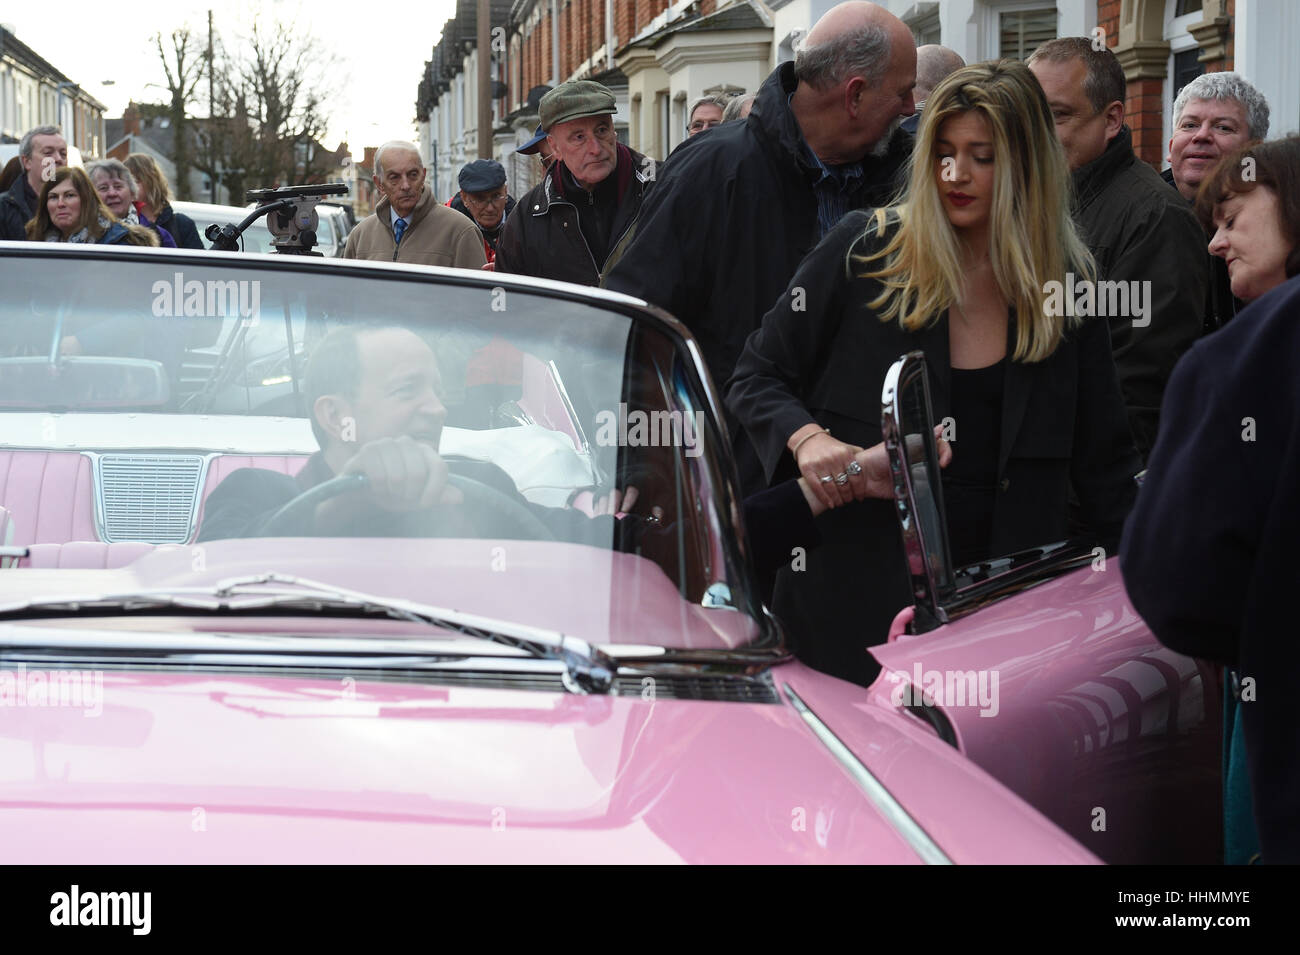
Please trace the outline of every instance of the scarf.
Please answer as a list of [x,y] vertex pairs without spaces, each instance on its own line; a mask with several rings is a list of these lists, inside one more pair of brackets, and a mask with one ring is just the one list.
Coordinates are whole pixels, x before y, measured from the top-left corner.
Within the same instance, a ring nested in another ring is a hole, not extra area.
[[[60,230],[53,226],[46,232],[44,242],[65,242],[77,244],[95,244],[98,240],[90,234],[88,227],[84,227],[64,239]],[[101,238],[111,227],[111,221],[100,213],[98,217],[99,234]]]

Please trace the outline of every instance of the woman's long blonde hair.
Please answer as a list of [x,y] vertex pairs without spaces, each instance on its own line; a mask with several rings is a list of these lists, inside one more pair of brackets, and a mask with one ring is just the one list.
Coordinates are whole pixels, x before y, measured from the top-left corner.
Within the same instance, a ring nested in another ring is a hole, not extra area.
[[1032,73],[1020,61],[1006,60],[972,65],[950,75],[927,98],[913,151],[906,199],[877,212],[868,230],[883,233],[895,215],[901,223],[887,244],[873,255],[855,257],[867,270],[860,274],[881,280],[885,290],[870,305],[884,322],[896,320],[909,332],[931,325],[957,301],[964,285],[960,241],[946,213],[935,180],[935,140],[945,120],[975,109],[986,119],[993,135],[994,182],[989,225],[989,253],[998,287],[1015,309],[1016,339],[1013,360],[1039,362],[1054,353],[1067,324],[1078,320],[1050,314],[1045,307],[1048,281],[1066,282],[1066,272],[1073,271],[1078,279],[1092,280],[1095,272],[1092,256],[1077,234],[1070,216],[1071,184],[1066,158],[1057,138],[1048,102]]

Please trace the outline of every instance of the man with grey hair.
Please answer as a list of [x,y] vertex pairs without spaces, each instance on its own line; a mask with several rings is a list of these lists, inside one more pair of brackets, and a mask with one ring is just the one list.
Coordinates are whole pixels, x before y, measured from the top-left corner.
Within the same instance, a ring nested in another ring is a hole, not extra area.
[[930,94],[947,76],[966,66],[965,62],[961,56],[949,48],[936,44],[927,44],[917,48],[917,79],[913,94],[917,111],[902,122],[903,128],[915,135],[924,105]]
[[56,168],[67,165],[67,144],[58,125],[37,126],[27,132],[20,141],[19,155],[24,174],[14,181],[9,190],[0,197],[0,239],[26,240],[26,223],[35,216],[38,197],[45,181],[52,179]]
[[688,125],[687,132],[688,138],[722,123],[724,114],[729,101],[727,96],[710,94],[700,97],[691,104],[688,114]]
[[736,96],[729,101],[723,113],[723,123],[748,118],[757,94],[750,93]]
[[481,269],[487,262],[479,230],[472,220],[437,202],[426,180],[426,172],[417,148],[407,141],[389,141],[379,147],[374,158],[374,184],[383,197],[376,206],[374,213],[360,222],[348,236],[343,257],[449,267]]
[[[746,340],[786,288],[800,261],[850,210],[887,203],[901,185],[913,137],[896,129],[902,118],[913,113],[912,90],[915,79],[915,46],[909,28],[882,7],[855,0],[832,7],[810,30],[793,63],[783,62],[761,85],[750,119],[743,123],[730,123],[682,143],[660,170],[660,179],[605,274],[604,287],[646,299],[675,315],[694,332],[714,381],[720,386],[730,377]],[[757,490],[763,480],[757,458],[746,442],[736,453],[747,491]]]
[[[1172,133],[1167,158],[1171,166],[1160,175],[1190,203],[1194,202],[1199,186],[1224,156],[1250,141],[1266,139],[1269,128],[1269,108],[1264,96],[1237,72],[1215,72],[1196,77],[1182,88],[1174,101]],[[1210,277],[1210,288],[1206,306],[1205,331],[1210,332],[1222,326],[1245,306],[1231,294],[1231,283],[1224,260],[1207,254]]]
[[1167,159],[1171,164],[1164,176],[1189,202],[1194,201],[1199,184],[1217,164],[1219,158],[1252,140],[1265,140],[1269,127],[1269,108],[1263,95],[1237,72],[1205,73],[1190,81],[1180,90],[1173,107],[1173,124]]

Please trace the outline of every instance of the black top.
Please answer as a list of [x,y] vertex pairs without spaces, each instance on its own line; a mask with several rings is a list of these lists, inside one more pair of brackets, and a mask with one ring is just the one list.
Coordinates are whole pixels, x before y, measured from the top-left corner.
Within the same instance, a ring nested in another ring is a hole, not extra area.
[[1300,345],[1300,279],[1294,278],[1251,303],[1221,330],[1194,346],[1175,369],[1145,480],[1125,532],[1120,565],[1130,600],[1160,641],[1177,652],[1234,666],[1256,683],[1255,699],[1240,706],[1263,862],[1277,864],[1300,864],[1300,712],[1291,689],[1300,670],[1294,595],[1300,571],[1300,378],[1294,374]]
[[954,423],[952,461],[941,475],[951,555],[955,565],[962,566],[995,557],[991,552],[993,517],[998,481],[998,457],[1006,362],[1005,358],[996,364],[978,369],[951,369],[952,406]]
[[580,185],[565,166],[561,163],[565,195],[578,209],[579,224],[584,237],[596,262],[604,262],[608,256],[614,223],[618,209],[618,189],[615,175],[613,171],[590,191]]

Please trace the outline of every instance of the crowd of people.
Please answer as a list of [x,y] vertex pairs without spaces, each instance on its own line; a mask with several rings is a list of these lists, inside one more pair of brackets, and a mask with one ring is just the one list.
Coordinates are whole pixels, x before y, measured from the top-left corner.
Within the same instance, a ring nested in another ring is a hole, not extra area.
[[[461,170],[456,194],[437,200],[415,145],[393,140],[376,151],[373,176],[383,199],[350,235],[344,256],[531,275],[624,292],[666,309],[690,329],[725,403],[742,485],[772,605],[805,663],[866,685],[876,674],[863,642],[884,642],[892,615],[911,600],[881,447],[879,387],[891,363],[906,351],[924,350],[936,418],[955,421],[955,435],[942,445],[945,503],[954,560],[962,565],[1076,535],[1122,553],[1121,568],[1135,607],[1168,647],[1225,664],[1230,697],[1248,678],[1261,684],[1258,702],[1228,707],[1230,860],[1300,861],[1300,723],[1271,679],[1299,665],[1277,593],[1300,577],[1290,531],[1300,532],[1295,362],[1300,354],[1300,137],[1270,140],[1268,103],[1240,74],[1202,74],[1178,92],[1164,175],[1139,158],[1125,117],[1126,79],[1116,56],[1085,37],[1047,41],[1026,60],[967,65],[951,49],[916,46],[905,24],[877,5],[851,0],[831,8],[753,95],[692,102],[686,139],[661,162],[618,142],[613,92],[593,80],[566,81],[541,98],[537,133],[517,151],[538,160],[541,182],[516,200],[500,163],[479,159]],[[21,171],[0,202],[4,238],[189,246],[193,224],[169,211],[165,182],[145,156],[69,170],[59,131],[43,126],[22,140]],[[791,543],[810,545],[806,566],[779,566]],[[1050,307],[1051,289],[1068,289],[1065,309]]]

